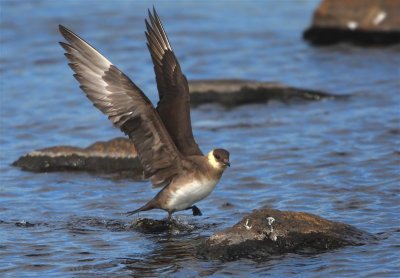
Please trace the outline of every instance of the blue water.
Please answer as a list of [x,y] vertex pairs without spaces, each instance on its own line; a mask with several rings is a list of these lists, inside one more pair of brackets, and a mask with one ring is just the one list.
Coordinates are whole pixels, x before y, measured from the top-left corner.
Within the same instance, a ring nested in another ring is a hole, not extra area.
[[[107,140],[121,135],[102,114],[94,108],[80,91],[57,42],[61,40],[57,27],[60,23],[72,29],[94,45],[115,64],[129,75],[155,103],[157,96],[153,70],[145,43],[144,20],[152,3],[141,1],[2,1],[0,5],[0,48],[1,98],[0,121],[0,276],[10,277],[33,276],[182,276],[254,276],[335,277],[339,276],[374,277],[399,277],[400,262],[400,47],[364,48],[342,45],[314,49],[301,39],[301,33],[308,25],[318,1],[165,1],[155,2],[177,56],[188,79],[208,79],[233,78],[278,81],[294,86],[352,95],[349,100],[286,104],[277,102],[243,106],[228,110],[216,105],[202,106],[192,110],[193,131],[204,153],[217,146],[230,150],[232,165],[212,195],[198,204],[205,216],[196,219],[188,212],[176,213],[177,220],[195,227],[190,233],[162,235],[146,234],[127,228],[131,220],[119,213],[137,208],[155,194],[147,183],[103,178],[84,173],[28,173],[9,165],[21,155],[35,149],[56,145],[86,146],[98,140]],[[207,261],[193,256],[190,241],[198,236],[206,236],[234,224],[253,209],[264,206],[285,210],[306,211],[333,220],[347,223],[378,236],[379,241],[362,246],[344,248],[316,255],[289,254],[261,262],[242,260],[234,262]],[[163,219],[166,213],[154,211],[140,216]]]

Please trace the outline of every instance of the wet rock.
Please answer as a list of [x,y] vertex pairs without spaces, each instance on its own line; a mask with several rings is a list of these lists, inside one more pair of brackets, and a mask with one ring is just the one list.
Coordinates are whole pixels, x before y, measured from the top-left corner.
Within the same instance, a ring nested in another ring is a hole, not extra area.
[[400,43],[400,1],[386,0],[323,0],[318,7],[314,14],[312,25],[304,32],[303,37],[307,40],[316,45],[327,45],[342,42],[349,42],[357,44],[370,45],[386,45]]
[[33,227],[36,225],[34,224],[24,220],[22,220],[20,221],[15,223],[15,226],[20,227],[24,227],[26,228]]
[[326,98],[342,98],[342,96],[335,95],[320,91],[297,88],[287,86],[280,83],[272,82],[263,82],[244,80],[228,79],[226,80],[203,80],[191,81],[189,84],[191,94],[190,95],[192,106],[196,106],[209,103],[217,103],[224,106],[229,107],[253,103],[265,103],[271,100],[276,100],[286,102],[299,100],[312,101],[320,100]]
[[222,209],[232,209],[234,206],[232,203],[228,202],[224,203],[220,206]]
[[186,221],[179,220],[172,218],[171,220],[163,219],[160,220],[144,218],[138,218],[132,223],[130,228],[143,233],[150,234],[159,234],[163,233],[176,234],[189,233],[198,228],[193,224],[191,224]]
[[84,217],[80,217],[72,216],[66,224],[65,228],[70,232],[76,234],[89,234],[100,229],[103,230],[107,230],[112,232],[116,232],[127,231],[130,229],[130,224],[123,221],[116,219],[108,219],[96,217],[88,216]]
[[104,142],[97,142],[86,148],[82,148],[67,146],[59,146],[42,149],[31,152],[22,156],[12,164],[25,170],[36,172],[69,171],[85,171],[101,173],[117,173],[137,179],[142,179],[142,167],[137,157],[136,151],[130,140],[123,138],[117,138]]
[[337,222],[333,222],[312,214],[301,212],[282,211],[271,209],[255,210],[232,227],[216,233],[199,246],[199,254],[207,258],[216,259],[234,260],[240,258],[249,258],[256,259],[265,258],[272,255],[282,254],[296,252],[319,252],[337,248],[349,245],[360,245],[365,244],[368,240],[372,240],[374,237],[349,225]]

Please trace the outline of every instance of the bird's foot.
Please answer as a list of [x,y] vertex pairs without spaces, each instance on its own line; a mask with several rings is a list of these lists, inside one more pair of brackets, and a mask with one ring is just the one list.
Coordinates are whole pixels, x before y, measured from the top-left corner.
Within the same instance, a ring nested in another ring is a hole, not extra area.
[[191,208],[192,210],[193,216],[202,216],[202,213],[200,209],[196,206],[192,206]]

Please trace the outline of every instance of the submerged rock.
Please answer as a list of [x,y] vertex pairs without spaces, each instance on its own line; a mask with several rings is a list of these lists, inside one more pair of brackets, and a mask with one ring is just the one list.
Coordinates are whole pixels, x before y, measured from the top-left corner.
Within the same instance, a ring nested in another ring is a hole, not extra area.
[[85,148],[81,148],[68,146],[58,146],[36,150],[22,156],[12,164],[25,170],[36,172],[69,171],[85,171],[109,174],[116,173],[138,179],[142,179],[142,167],[138,159],[135,148],[129,139],[121,138],[116,138],[109,141],[103,142],[97,142]]
[[265,258],[272,255],[296,252],[320,252],[350,245],[363,245],[374,237],[349,225],[337,222],[333,222],[312,214],[301,212],[282,211],[271,209],[255,210],[232,227],[216,233],[199,246],[199,254],[207,258],[232,260],[240,258],[251,258],[256,259]]
[[314,14],[312,25],[304,32],[303,37],[307,40],[316,45],[327,45],[342,42],[349,42],[358,44],[373,45],[386,45],[400,43],[400,1],[388,0],[323,0],[318,7]]
[[339,96],[320,91],[290,87],[280,83],[272,82],[262,82],[246,80],[227,79],[225,80],[199,80],[189,82],[191,103],[194,106],[210,103],[217,103],[224,106],[230,107],[253,103],[264,103],[272,100],[276,100],[286,102],[297,100],[315,101],[327,98],[338,98],[344,96]]

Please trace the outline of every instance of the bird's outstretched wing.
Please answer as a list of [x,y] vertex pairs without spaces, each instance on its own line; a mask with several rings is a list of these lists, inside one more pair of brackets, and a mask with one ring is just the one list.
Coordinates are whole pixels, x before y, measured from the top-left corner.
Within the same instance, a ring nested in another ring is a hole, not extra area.
[[149,9],[149,20],[145,21],[147,30],[146,35],[148,43],[147,44],[153,61],[159,95],[159,101],[157,106],[157,110],[164,124],[178,149],[185,155],[203,155],[194,139],[192,131],[190,112],[190,99],[187,79],[183,74],[177,59],[175,56],[161,22],[154,8],[152,14]]
[[154,107],[150,101],[136,85],[122,72],[90,45],[71,31],[60,25],[59,30],[68,43],[59,42],[65,51],[65,55],[70,61],[69,65],[75,73],[74,77],[79,81],[80,87],[97,108],[107,115],[112,122],[131,138],[137,150],[139,158],[143,166],[146,178],[151,178],[154,187],[165,186],[181,169],[181,156]]

